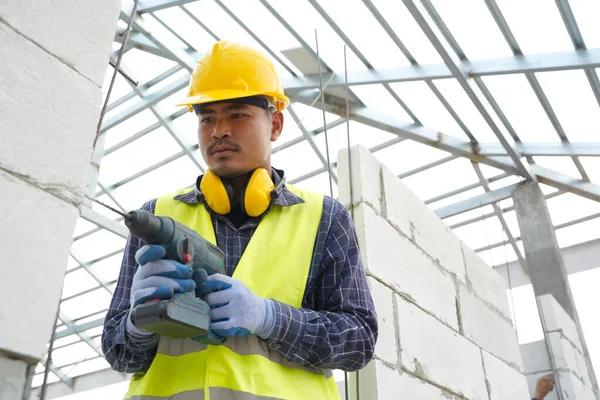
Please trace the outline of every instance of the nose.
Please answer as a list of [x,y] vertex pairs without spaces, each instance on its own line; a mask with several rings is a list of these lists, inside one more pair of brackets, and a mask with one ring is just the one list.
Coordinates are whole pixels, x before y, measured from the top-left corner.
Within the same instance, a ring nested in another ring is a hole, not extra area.
[[227,120],[221,118],[217,118],[212,135],[211,135],[214,139],[219,140],[230,137],[231,135],[231,127]]

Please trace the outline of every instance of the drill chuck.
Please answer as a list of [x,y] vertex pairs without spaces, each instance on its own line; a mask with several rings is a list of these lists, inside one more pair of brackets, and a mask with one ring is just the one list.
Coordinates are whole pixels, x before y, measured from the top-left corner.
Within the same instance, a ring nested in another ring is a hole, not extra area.
[[154,237],[162,230],[162,220],[149,212],[142,210],[137,210],[133,211],[130,211],[125,218],[124,222],[130,231],[132,235],[136,236],[146,241],[151,242]]

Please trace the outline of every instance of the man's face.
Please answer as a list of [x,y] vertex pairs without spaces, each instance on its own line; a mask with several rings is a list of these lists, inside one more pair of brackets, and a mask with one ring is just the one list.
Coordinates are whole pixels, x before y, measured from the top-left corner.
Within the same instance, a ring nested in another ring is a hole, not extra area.
[[283,116],[281,112],[272,113],[257,106],[233,103],[220,103],[203,107],[199,115],[199,123],[198,134],[200,150],[206,163],[214,173],[223,178],[232,178],[246,173],[260,167],[269,169],[271,144],[279,137],[283,126]]

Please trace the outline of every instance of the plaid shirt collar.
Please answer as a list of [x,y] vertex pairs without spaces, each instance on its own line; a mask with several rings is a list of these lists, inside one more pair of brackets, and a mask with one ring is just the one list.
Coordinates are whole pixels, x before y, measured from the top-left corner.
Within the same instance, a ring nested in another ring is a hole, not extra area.
[[[279,196],[271,202],[274,204],[282,206],[292,206],[297,204],[304,203],[304,200],[290,191],[284,184],[283,188]],[[174,200],[182,201],[187,204],[197,204],[199,201],[196,195],[197,185],[194,185],[194,190],[188,192],[174,197]],[[272,177],[274,185],[277,186],[281,181],[285,171],[273,168],[272,169]],[[201,178],[200,176],[197,182],[200,182]]]

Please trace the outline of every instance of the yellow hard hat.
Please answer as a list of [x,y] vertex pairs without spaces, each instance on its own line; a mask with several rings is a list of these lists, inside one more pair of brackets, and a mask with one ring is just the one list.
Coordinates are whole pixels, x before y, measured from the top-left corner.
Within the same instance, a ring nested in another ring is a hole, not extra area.
[[188,106],[191,112],[194,105],[253,96],[264,96],[272,99],[277,111],[285,110],[290,100],[284,94],[282,83],[271,59],[260,51],[240,44],[223,40],[214,44],[211,51],[207,52],[198,62],[191,75],[188,94],[188,99],[177,106]]

